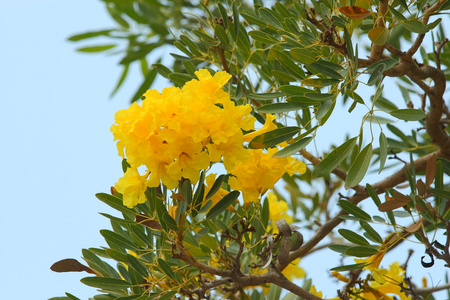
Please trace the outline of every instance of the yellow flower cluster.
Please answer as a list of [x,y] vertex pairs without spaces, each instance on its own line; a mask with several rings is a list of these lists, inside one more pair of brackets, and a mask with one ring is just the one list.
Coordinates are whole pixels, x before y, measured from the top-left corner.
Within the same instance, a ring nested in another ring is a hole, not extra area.
[[246,149],[243,144],[254,136],[275,128],[274,115],[268,115],[266,123],[262,129],[244,136],[243,131],[251,131],[254,127],[255,118],[250,115],[252,108],[248,105],[235,105],[229,94],[222,89],[231,76],[225,72],[217,72],[213,77],[206,69],[196,71],[197,80],[188,81],[182,89],[172,87],[163,89],[162,93],[152,89],[146,92],[141,105],[134,103],[127,109],[118,111],[115,116],[115,123],[111,128],[119,153],[131,166],[115,186],[116,190],[123,195],[124,205],[131,207],[146,201],[144,193],[147,187],[157,187],[161,182],[169,189],[174,189],[181,178],[188,178],[195,184],[199,179],[200,171],[210,168],[211,163],[222,161],[227,171],[233,175],[229,183],[231,188],[242,191],[245,203],[260,201],[259,197],[274,186],[284,173],[304,172],[306,168],[304,164],[292,158],[271,158],[278,149],[271,149],[267,151]]

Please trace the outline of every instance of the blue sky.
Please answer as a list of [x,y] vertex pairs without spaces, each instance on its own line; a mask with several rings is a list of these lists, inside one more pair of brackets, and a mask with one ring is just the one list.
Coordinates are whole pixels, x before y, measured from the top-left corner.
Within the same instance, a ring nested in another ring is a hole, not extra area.
[[[128,101],[140,82],[137,71],[131,73],[124,86],[114,98],[110,100],[109,95],[120,73],[117,56],[88,55],[75,52],[75,48],[82,45],[66,41],[70,35],[86,31],[106,28],[113,25],[101,1],[75,0],[6,1],[0,12],[1,37],[0,56],[0,90],[1,94],[0,124],[2,139],[0,150],[1,165],[0,180],[1,193],[0,200],[2,215],[0,222],[2,269],[0,274],[1,298],[7,300],[46,299],[69,292],[82,299],[95,295],[95,290],[80,283],[78,279],[85,277],[87,273],[54,273],[48,268],[56,261],[66,258],[75,258],[80,260],[82,248],[97,247],[105,244],[99,233],[100,229],[109,228],[109,222],[97,212],[114,213],[94,197],[95,193],[107,192],[122,174],[119,157],[109,129],[114,120],[114,112],[128,106]],[[337,119],[326,129],[329,134],[321,141],[326,144],[343,142],[344,132],[333,130],[333,124],[342,124],[342,120]],[[312,274],[317,268],[315,260],[310,262]],[[328,286],[322,283],[321,290]],[[156,86],[160,91],[163,86]]]

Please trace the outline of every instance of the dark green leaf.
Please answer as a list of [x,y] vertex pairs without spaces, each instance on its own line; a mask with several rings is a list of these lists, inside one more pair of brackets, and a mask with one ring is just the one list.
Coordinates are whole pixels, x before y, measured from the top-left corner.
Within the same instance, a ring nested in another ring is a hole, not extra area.
[[121,279],[112,278],[104,277],[86,277],[81,279],[81,282],[89,286],[108,290],[117,290],[126,289],[131,287],[131,283]]
[[296,48],[292,48],[289,52],[293,58],[300,62],[304,64],[309,64],[315,62],[316,60],[315,56],[312,51],[309,50],[305,48],[301,48],[297,47]]
[[272,157],[276,158],[280,158],[290,156],[296,153],[307,146],[313,139],[315,137],[306,137],[304,138],[299,140],[295,142],[275,153]]
[[170,80],[181,86],[185,84],[188,80],[189,81],[193,79],[193,77],[187,74],[179,73],[173,72],[175,73],[170,74],[169,77]]
[[337,267],[331,268],[330,271],[334,271],[339,272],[349,271],[363,268],[365,266],[369,264],[363,263],[356,263],[358,264],[354,264]]
[[428,27],[421,22],[417,20],[409,20],[405,22],[403,22],[403,26],[409,31],[417,33],[425,33],[429,30]]
[[214,206],[211,209],[208,213],[206,217],[208,219],[212,218],[219,214],[228,208],[228,206],[232,204],[237,199],[241,192],[237,191],[232,191],[225,196]]
[[248,35],[256,41],[267,44],[275,44],[279,42],[278,39],[273,36],[261,31],[250,31],[249,30]]
[[296,64],[293,62],[287,54],[281,51],[276,50],[272,48],[271,51],[284,68],[286,68],[289,73],[295,77],[299,79],[304,79],[305,77],[304,71]]
[[105,203],[111,207],[123,213],[129,214],[132,215],[136,215],[136,212],[131,209],[126,207],[123,205],[123,201],[119,198],[115,196],[104,193],[99,193],[95,195],[99,200]]
[[167,213],[163,213],[163,219],[165,224],[167,225],[169,229],[176,231],[178,230],[178,228],[177,224],[173,218]]
[[[344,229],[339,229],[338,231],[341,235],[343,237],[352,243],[363,246],[368,245],[369,245],[369,243],[365,238],[358,234],[350,230]],[[346,254],[347,252],[349,250],[346,250]]]
[[175,291],[168,291],[158,298],[158,300],[166,300],[173,299],[173,297],[178,293]]
[[320,177],[324,176],[328,174],[338,166],[348,155],[352,150],[357,138],[355,137],[348,140],[341,145],[335,149],[322,160],[314,169],[312,175],[314,177]]
[[273,104],[269,104],[261,106],[256,110],[261,113],[280,113],[285,112],[298,110],[304,108],[305,106],[300,104],[290,103],[271,103]]
[[205,198],[205,201],[209,199],[217,193],[221,187],[225,177],[224,173],[217,178],[207,194]]
[[135,245],[132,242],[121,235],[111,231],[107,230],[100,230],[100,234],[104,237],[108,244],[112,243],[120,247],[121,247],[135,251],[137,250]]
[[[319,72],[319,73],[331,78],[332,79],[336,79],[338,80],[342,78],[342,76],[334,70],[327,65],[329,64],[327,64],[322,61],[317,61],[308,65],[308,67],[310,67],[314,69]],[[338,65],[337,65],[337,66],[341,67]]]
[[365,220],[370,221],[371,219],[370,215],[368,214],[360,208],[358,207],[354,204],[346,200],[339,200],[339,204],[343,210],[363,220]]
[[336,244],[332,244],[327,247],[331,250],[342,254],[345,253],[346,250],[352,246],[344,245]]
[[373,71],[367,83],[368,86],[371,86],[375,84],[382,76],[384,71],[385,71],[386,65],[384,64],[379,64]]
[[368,144],[358,155],[356,159],[350,168],[348,172],[346,180],[345,185],[352,187],[358,185],[364,177],[369,167],[370,162],[372,157],[372,144]]
[[267,8],[263,7],[258,10],[263,20],[267,22],[267,24],[269,24],[273,26],[278,28],[282,28],[282,26],[281,24],[275,16],[273,11]]
[[157,70],[156,69],[152,69],[151,71],[150,69],[145,77],[144,81],[138,89],[135,94],[132,98],[131,101],[132,103],[136,101],[141,98],[145,91],[149,89],[155,78],[157,74]]
[[373,241],[380,244],[383,243],[383,240],[376,230],[371,227],[367,222],[360,222],[361,226],[366,233],[370,238]]
[[300,129],[299,127],[281,127],[268,132],[264,133],[253,138],[249,144],[249,148],[256,149],[266,148],[270,148],[275,146],[289,139],[298,133],[299,133]]
[[345,251],[345,254],[350,256],[361,257],[368,257],[374,255],[378,253],[378,251],[376,247],[366,246],[353,246],[355,247],[351,247]]
[[166,275],[172,279],[172,280],[177,281],[176,278],[175,274],[168,263],[163,259],[162,258],[158,258],[158,264],[161,269]]
[[142,262],[132,255],[128,254],[127,253],[127,258],[132,268],[139,274],[143,277],[146,278],[148,277],[148,269]]
[[269,101],[283,96],[286,94],[279,92],[276,92],[272,93],[252,93],[248,95],[248,98],[253,99],[259,101]]
[[388,149],[386,136],[385,136],[383,132],[381,132],[380,135],[379,139],[380,147],[380,155],[379,153],[380,165],[379,172],[380,174],[383,169],[386,161]]

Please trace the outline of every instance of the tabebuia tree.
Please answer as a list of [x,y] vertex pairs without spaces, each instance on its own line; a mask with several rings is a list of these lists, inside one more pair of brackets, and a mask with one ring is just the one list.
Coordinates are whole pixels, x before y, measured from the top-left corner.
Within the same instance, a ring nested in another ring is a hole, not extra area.
[[[120,88],[132,64],[141,65],[143,79],[128,108],[117,112],[111,129],[124,172],[108,193],[96,194],[99,200],[117,210],[117,215],[102,214],[111,220],[111,228],[99,231],[109,247],[82,249],[83,264],[74,259],[65,259],[52,265],[53,271],[84,271],[91,273],[80,281],[101,293],[92,299],[344,299],[444,299],[450,286],[445,272],[432,272],[437,264],[449,267],[450,192],[448,177],[450,170],[449,108],[446,104],[446,84],[450,77],[450,49],[445,33],[450,3],[446,0],[302,0],[272,1],[212,0],[122,1],[103,0],[118,27],[71,36],[70,40],[110,39],[112,44],[80,47],[83,52],[113,51],[120,54],[123,72],[114,91]],[[330,271],[317,279],[303,266],[313,253],[320,253],[321,260],[314,263]],[[418,276],[412,276],[409,269],[412,246],[421,253]],[[158,73],[170,82],[162,91],[150,89]],[[352,127],[324,128],[331,116],[340,118],[342,126],[352,119]],[[335,132],[347,130],[346,141],[337,140]],[[321,292],[328,285],[335,285],[334,294]],[[79,299],[68,293],[62,299]],[[327,144],[315,142],[326,136]],[[431,272],[433,281],[425,280]],[[394,248],[396,254],[387,261]]]

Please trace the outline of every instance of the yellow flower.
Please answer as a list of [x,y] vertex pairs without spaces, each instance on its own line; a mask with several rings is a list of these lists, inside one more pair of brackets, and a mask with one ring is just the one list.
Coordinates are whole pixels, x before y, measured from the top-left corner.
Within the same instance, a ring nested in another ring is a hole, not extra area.
[[245,159],[247,154],[243,147],[244,139],[242,130],[253,130],[255,118],[251,114],[251,107],[247,105],[238,106],[230,99],[230,95],[222,89],[231,76],[225,72],[218,72],[213,76],[206,70],[200,70],[196,72],[198,79],[186,83],[183,89],[172,87],[163,89],[161,93],[155,90],[149,90],[145,94],[141,105],[134,103],[127,109],[118,111],[115,116],[115,124],[110,128],[117,143],[118,154],[127,160],[133,170],[145,166],[149,174],[148,178],[143,179],[136,174],[124,176],[118,183],[118,191],[124,194],[124,202],[127,206],[131,207],[145,200],[139,197],[146,188],[159,186],[161,182],[169,189],[174,189],[181,178],[188,178],[194,183],[198,182],[200,171],[208,168],[212,162],[224,161],[229,167],[233,167],[237,162]]
[[306,274],[304,270],[300,267],[299,266],[300,258],[298,258],[290,263],[282,272],[283,274],[289,281],[293,281],[294,278],[301,278],[305,277]]
[[272,189],[274,185],[282,176],[286,172],[292,176],[294,172],[303,173],[306,171],[306,167],[302,162],[298,161],[291,157],[277,158],[273,158],[272,155],[279,150],[273,147],[265,152],[260,149],[247,149],[248,158],[240,163],[235,165],[233,169],[226,169],[235,177],[230,177],[229,182],[232,189],[241,191],[242,192],[245,204],[248,205],[252,202],[258,203],[261,197],[268,189]]
[[384,297],[380,299],[394,299],[387,294],[394,294],[400,297],[401,300],[409,300],[412,298],[406,296],[405,293],[401,292],[400,284],[403,282],[405,271],[400,267],[398,262],[394,262],[394,263],[390,265],[388,270],[384,270],[385,272],[383,284],[378,281],[371,281],[370,287],[366,287],[363,294],[366,299],[379,299],[382,297]]
[[277,128],[276,124],[273,121],[275,120],[276,116],[272,114],[267,114],[266,117],[265,123],[261,129],[257,130],[247,134],[244,136],[244,140],[247,142],[249,142],[255,137],[269,131],[273,130]]
[[115,188],[118,192],[123,194],[123,201],[124,205],[130,208],[135,206],[140,203],[143,203],[147,200],[144,193],[146,189],[146,176],[141,176],[137,170],[133,168],[128,168],[123,177],[115,184]]
[[292,223],[293,222],[293,218],[289,215],[285,212],[287,212],[289,208],[287,202],[283,200],[279,200],[276,195],[272,192],[269,192],[267,196],[268,197],[269,207],[269,220],[271,220],[273,225],[276,221],[283,219],[285,219],[288,224]]

